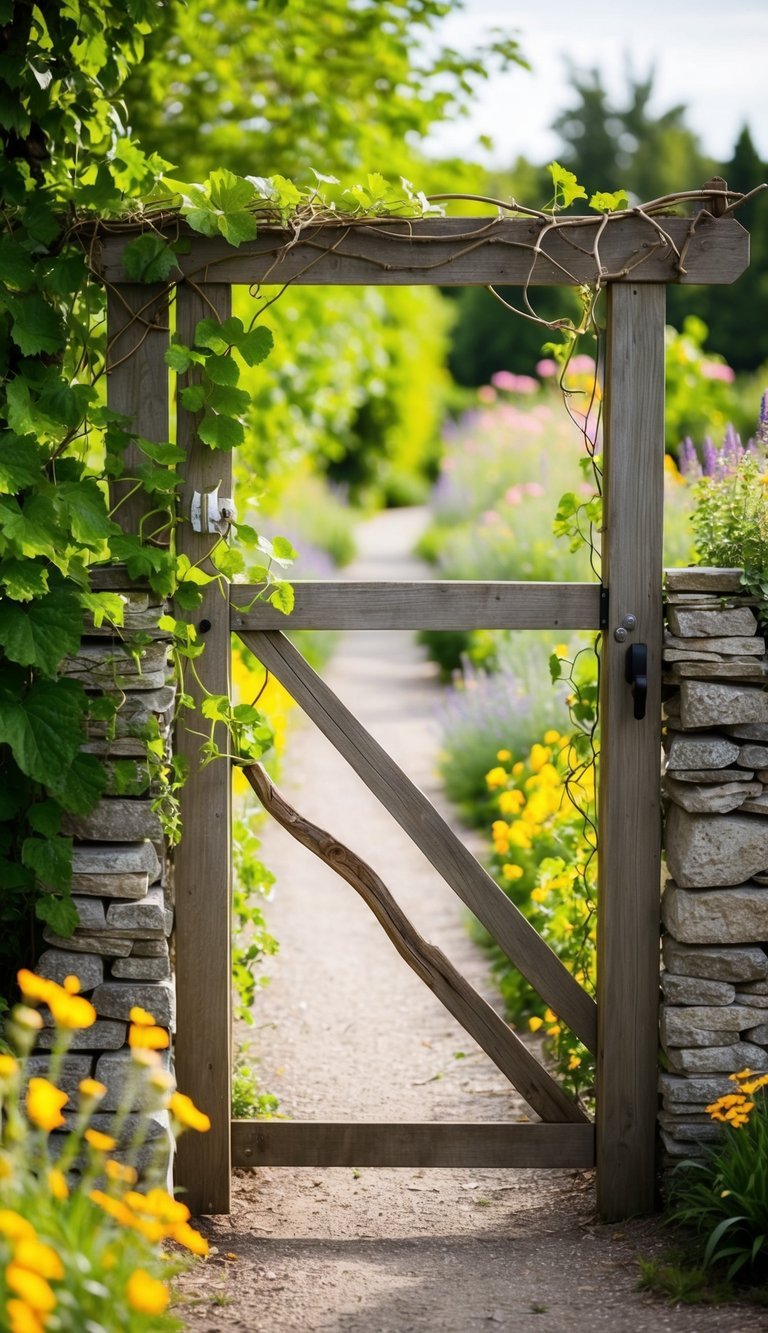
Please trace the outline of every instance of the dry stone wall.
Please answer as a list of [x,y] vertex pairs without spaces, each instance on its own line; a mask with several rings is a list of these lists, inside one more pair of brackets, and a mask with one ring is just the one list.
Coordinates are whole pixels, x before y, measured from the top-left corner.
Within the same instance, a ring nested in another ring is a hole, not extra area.
[[[90,815],[69,817],[63,830],[73,837],[73,898],[81,920],[72,938],[63,938],[45,928],[45,948],[35,966],[40,974],[61,983],[68,974],[76,975],[99,1015],[92,1028],[76,1032],[61,1073],[61,1088],[75,1094],[80,1079],[92,1075],[109,1087],[93,1127],[108,1129],[132,1064],[127,1040],[130,1009],[136,1004],[154,1015],[157,1023],[172,1033],[175,1027],[175,996],[170,945],[173,923],[172,864],[165,845],[160,821],[152,807],[155,793],[145,738],[154,734],[168,751],[176,691],[168,667],[168,638],[157,627],[165,609],[154,594],[133,584],[122,571],[105,570],[101,586],[121,593],[125,600],[125,625],[118,636],[112,628],[87,625],[78,655],[63,661],[60,672],[82,684],[93,697],[111,696],[117,705],[114,721],[90,721],[85,749],[101,759],[108,775],[105,795]],[[170,1138],[166,1112],[153,1115],[144,1154],[170,1154]],[[41,1053],[50,1048],[54,1032],[45,1026],[37,1043]],[[129,1114],[122,1133],[128,1143],[136,1126]],[[44,1071],[46,1056],[34,1056],[31,1073]],[[166,1067],[170,1067],[170,1052],[164,1052]]]
[[668,1156],[690,1156],[721,1133],[706,1112],[707,1104],[734,1088],[727,1075],[745,1067],[768,1070],[768,691],[768,661],[759,602],[743,594],[739,570],[692,568],[667,571],[665,653],[665,707],[664,742],[665,847],[668,878],[663,895],[661,1042],[668,1071],[661,1074],[661,1136]]

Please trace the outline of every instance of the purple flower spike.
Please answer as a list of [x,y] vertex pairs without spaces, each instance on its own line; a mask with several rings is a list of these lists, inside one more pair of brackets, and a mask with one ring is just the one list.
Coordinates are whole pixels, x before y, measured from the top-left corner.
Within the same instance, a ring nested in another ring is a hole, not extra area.
[[703,472],[705,476],[710,477],[714,476],[717,470],[719,456],[710,436],[704,438],[703,449]]
[[768,445],[768,389],[763,394],[760,409],[756,434],[756,438],[759,443],[764,445]]
[[702,469],[694,443],[690,436],[686,436],[678,449],[678,464],[680,472],[689,482],[702,477]]

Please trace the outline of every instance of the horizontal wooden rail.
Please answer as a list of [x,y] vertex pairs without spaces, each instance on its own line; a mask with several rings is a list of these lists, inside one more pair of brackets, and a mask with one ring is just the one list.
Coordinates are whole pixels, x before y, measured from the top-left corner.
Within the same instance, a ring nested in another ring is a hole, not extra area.
[[[660,217],[654,222],[640,216],[616,219],[604,227],[604,219],[587,215],[572,226],[552,226],[534,219],[487,218],[387,219],[346,224],[326,222],[306,225],[298,239],[293,231],[262,225],[257,239],[234,249],[223,239],[188,232],[189,252],[177,256],[180,271],[199,285],[211,282],[223,284],[384,285],[579,285],[603,280],[664,283],[731,284],[749,263],[749,235],[733,217],[716,219],[702,212],[696,218]],[[101,237],[95,257],[99,272],[108,283],[127,282],[122,256],[125,246],[136,232]]]
[[264,1166],[350,1167],[589,1168],[595,1164],[594,1127],[590,1124],[577,1124],[422,1122],[377,1123],[265,1121],[234,1120],[231,1127],[233,1167],[242,1169]]
[[376,872],[354,852],[297,812],[275,787],[262,765],[256,764],[244,768],[244,774],[267,812],[296,839],[352,886],[371,910],[398,953],[524,1097],[529,1106],[546,1122],[583,1122],[588,1118],[541,1065],[534,1055],[493,1008],[467,981],[444,954],[420,935]]
[[596,1005],[529,923],[471,853],[420,790],[310,666],[294,646],[281,633],[239,631],[242,641],[277,679],[338,750],[471,911],[477,916],[496,942],[563,1022],[593,1051],[596,1043]]
[[289,620],[267,601],[257,601],[261,585],[233,585],[232,590],[231,628],[235,630],[311,629],[360,630],[427,629],[431,630],[516,629],[596,630],[600,628],[600,585],[587,583],[479,582],[386,582],[300,581],[293,583],[296,601]]

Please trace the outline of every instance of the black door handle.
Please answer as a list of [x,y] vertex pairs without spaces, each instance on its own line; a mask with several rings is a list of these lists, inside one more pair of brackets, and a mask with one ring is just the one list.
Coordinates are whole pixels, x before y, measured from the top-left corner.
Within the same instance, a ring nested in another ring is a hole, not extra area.
[[644,718],[646,714],[647,686],[647,645],[643,643],[636,643],[629,646],[626,653],[625,666],[625,679],[631,685],[634,705],[633,714],[636,721]]

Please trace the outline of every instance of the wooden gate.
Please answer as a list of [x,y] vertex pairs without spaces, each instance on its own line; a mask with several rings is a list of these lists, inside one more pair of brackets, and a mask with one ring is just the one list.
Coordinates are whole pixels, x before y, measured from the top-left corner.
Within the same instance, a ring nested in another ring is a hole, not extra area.
[[[669,282],[730,284],[748,263],[748,236],[734,219],[703,212],[690,217],[582,219],[565,230],[531,219],[473,218],[312,225],[298,236],[265,226],[256,240],[234,251],[222,241],[192,236],[175,291],[177,336],[189,345],[199,319],[230,315],[231,285],[283,282],[334,285],[576,285],[601,279],[607,287],[602,584],[299,584],[290,627],[357,629],[556,628],[602,630],[600,831],[597,1007],[426,800],[280,632],[287,621],[264,603],[245,610],[257,590],[233,584],[229,604],[218,590],[207,592],[199,616],[206,684],[215,694],[228,692],[231,631],[236,633],[286,688],[401,824],[549,1005],[597,1056],[597,1113],[594,1127],[510,1031],[436,952],[418,940],[410,961],[542,1116],[540,1124],[330,1124],[230,1121],[231,1037],[230,980],[230,785],[220,764],[193,773],[183,796],[184,837],[175,859],[178,1023],[176,1066],[179,1083],[210,1116],[214,1127],[202,1141],[180,1143],[177,1177],[194,1212],[229,1212],[231,1165],[597,1166],[599,1210],[606,1220],[651,1211],[654,1202],[660,853],[659,795],[665,287]],[[169,438],[169,390],[163,355],[169,339],[167,308],[171,289],[127,284],[122,264],[123,237],[103,240],[100,269],[109,287],[109,403],[134,418],[136,432],[153,441]],[[177,437],[187,453],[181,513],[189,516],[192,495],[216,487],[231,495],[231,464],[196,439],[197,418],[177,404]],[[646,716],[637,721],[624,671],[629,646],[647,646]],[[183,524],[177,543],[193,562],[205,559],[211,538]],[[199,738],[181,730],[176,747],[195,763]],[[120,507],[122,524],[136,526],[142,516],[133,496]],[[366,881],[373,897],[383,887]]]

